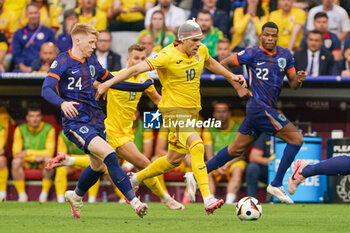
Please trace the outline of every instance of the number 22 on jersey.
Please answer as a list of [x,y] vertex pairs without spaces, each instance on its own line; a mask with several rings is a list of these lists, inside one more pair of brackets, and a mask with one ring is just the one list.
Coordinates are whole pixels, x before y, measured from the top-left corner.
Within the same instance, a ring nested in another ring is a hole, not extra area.
[[267,68],[261,68],[263,69],[259,68],[256,68],[257,72],[256,75],[258,79],[264,80],[268,80],[268,77],[265,77],[268,75],[269,71]]

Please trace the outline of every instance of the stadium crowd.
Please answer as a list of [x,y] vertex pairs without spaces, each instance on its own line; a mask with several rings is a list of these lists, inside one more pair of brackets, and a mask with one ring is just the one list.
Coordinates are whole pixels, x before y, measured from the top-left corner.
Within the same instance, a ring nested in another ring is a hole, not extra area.
[[[201,42],[207,46],[211,56],[220,62],[232,53],[259,46],[259,37],[262,25],[268,21],[274,21],[279,26],[279,36],[278,45],[289,49],[294,56],[296,70],[307,70],[310,76],[331,75],[350,76],[350,23],[349,19],[350,7],[349,1],[343,0],[157,0],[37,0],[0,0],[0,72],[47,72],[58,53],[70,50],[72,43],[70,32],[76,23],[83,22],[93,25],[100,33],[97,42],[96,57],[103,67],[111,71],[117,71],[123,68],[122,55],[111,50],[114,31],[131,31],[139,33],[134,42],[145,46],[148,58],[154,56],[163,48],[175,41],[178,27],[188,19],[194,17],[202,29],[204,36]],[[34,106],[27,111],[25,124],[20,125],[15,128],[12,151],[11,172],[18,195],[18,201],[24,202],[29,199],[25,191],[25,176],[24,169],[29,168],[43,169],[42,178],[42,191],[38,200],[44,202],[48,200],[48,194],[54,178],[58,202],[64,202],[63,194],[67,186],[67,175],[79,169],[64,167],[57,169],[55,179],[53,172],[44,171],[45,162],[57,152],[63,152],[78,158],[86,155],[67,140],[62,133],[55,133],[55,128],[42,120],[40,108]],[[257,181],[262,179],[266,182],[267,165],[271,159],[269,152],[269,138],[264,135],[252,148],[248,166],[242,161],[230,164],[210,175],[211,189],[215,194],[215,185],[224,174],[228,177],[228,182],[226,202],[233,203],[240,187],[244,169],[246,168],[248,195],[256,196]],[[4,109],[0,109],[0,200],[6,199],[6,190],[9,173],[5,153],[9,125],[11,119]],[[225,103],[221,103],[221,108],[214,108],[213,114],[227,123],[227,128],[232,138],[243,117],[232,116]],[[202,136],[206,147],[206,155],[209,160],[223,145],[215,141],[219,134],[223,139],[228,132],[203,132]],[[160,135],[157,140],[142,132],[136,132],[137,145],[152,142],[151,146],[155,151],[146,153],[151,160],[151,154],[164,155],[164,144],[157,145]],[[90,201],[95,202],[99,185],[89,192]],[[242,75],[245,71],[240,66],[231,70]],[[187,172],[188,168],[185,162],[181,171]],[[124,169],[131,170],[130,164],[124,165]],[[156,77],[156,73],[150,72],[149,77]],[[189,201],[185,194],[183,202]],[[203,73],[212,73],[205,69]],[[59,135],[56,143],[55,135]],[[228,143],[233,140],[227,138]]]

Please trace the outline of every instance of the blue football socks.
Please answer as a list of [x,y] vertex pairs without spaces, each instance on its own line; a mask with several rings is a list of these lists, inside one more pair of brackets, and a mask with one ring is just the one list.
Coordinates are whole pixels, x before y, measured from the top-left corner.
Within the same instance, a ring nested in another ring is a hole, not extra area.
[[75,193],[79,196],[83,197],[90,187],[92,187],[99,179],[104,173],[105,172],[94,171],[89,165],[88,167],[84,169],[79,178],[78,183],[75,190]]
[[110,176],[113,181],[113,182],[129,201],[131,201],[135,196],[135,194],[132,188],[131,184],[127,175],[124,171],[119,165],[117,158],[117,156],[115,152],[113,152],[106,156],[107,157],[103,160],[106,165]]
[[309,165],[305,167],[302,171],[302,176],[307,177],[318,175],[327,175],[331,176],[338,175],[345,175],[350,174],[350,156],[338,156],[326,160],[314,165]]
[[209,173],[214,170],[215,170],[220,167],[227,163],[229,161],[233,159],[233,157],[229,155],[228,150],[228,146],[226,146],[226,147],[222,149],[211,159],[206,163],[207,171]]
[[300,145],[292,144],[288,143],[285,148],[284,153],[279,165],[276,175],[274,179],[271,183],[272,186],[277,187],[282,186],[283,176],[284,178],[285,173],[292,163],[296,155],[299,151],[301,147]]

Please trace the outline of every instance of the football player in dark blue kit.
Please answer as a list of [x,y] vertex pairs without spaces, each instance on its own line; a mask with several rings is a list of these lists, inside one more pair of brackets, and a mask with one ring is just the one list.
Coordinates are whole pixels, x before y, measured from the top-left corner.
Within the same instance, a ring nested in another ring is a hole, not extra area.
[[[135,195],[130,183],[128,177],[118,164],[116,153],[113,149],[106,141],[106,136],[104,122],[105,116],[95,99],[94,85],[96,87],[101,83],[113,77],[108,71],[102,68],[97,59],[92,53],[95,48],[98,33],[93,26],[84,23],[80,23],[75,25],[71,33],[73,41],[73,46],[71,50],[60,54],[52,64],[42,87],[42,95],[46,100],[52,104],[60,107],[63,113],[62,122],[65,135],[81,149],[90,155],[91,164],[81,174],[75,191],[66,191],[65,196],[66,200],[70,203],[73,217],[80,218],[80,211],[83,204],[82,199],[87,190],[102,176],[107,168],[114,183],[130,202],[131,205],[139,216],[142,217],[147,213],[147,205],[142,203]],[[124,82],[111,88],[128,91],[142,91],[152,84],[151,79],[142,84]]]
[[251,48],[235,53],[221,62],[226,68],[233,66],[246,65],[249,70],[249,78],[250,90],[238,85],[235,87],[240,96],[246,92],[252,94],[246,106],[246,117],[242,123],[232,143],[223,149],[206,164],[208,173],[222,166],[234,158],[242,156],[245,151],[260,134],[264,132],[269,135],[274,135],[284,140],[287,144],[275,178],[268,186],[267,191],[278,198],[281,202],[290,203],[294,203],[286,193],[282,185],[282,181],[285,173],[293,161],[303,143],[303,137],[294,125],[281,113],[276,110],[276,102],[283,86],[283,79],[286,74],[290,87],[296,89],[300,88],[306,76],[306,71],[300,71],[296,72],[294,66],[294,60],[289,50],[276,45],[278,37],[278,26],[270,21],[263,25],[260,40],[261,46],[258,48]]

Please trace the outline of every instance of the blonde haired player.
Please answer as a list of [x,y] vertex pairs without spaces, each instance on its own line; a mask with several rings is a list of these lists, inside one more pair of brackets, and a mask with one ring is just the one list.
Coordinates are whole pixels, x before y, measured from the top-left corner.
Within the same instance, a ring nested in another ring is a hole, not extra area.
[[[59,55],[52,64],[43,84],[42,91],[42,96],[53,105],[60,106],[63,113],[62,122],[64,133],[70,141],[74,143],[82,150],[89,154],[91,163],[81,174],[75,191],[66,191],[65,197],[71,206],[72,214],[75,218],[80,218],[80,211],[83,205],[82,198],[90,187],[96,183],[99,178],[103,175],[107,167],[110,176],[114,183],[121,191],[130,202],[131,205],[139,216],[142,217],[146,214],[148,207],[139,200],[135,195],[127,176],[118,163],[117,157],[113,148],[107,143],[104,122],[105,116],[101,109],[96,102],[94,89],[93,85],[103,82],[112,78],[113,76],[99,64],[96,57],[92,53],[95,48],[98,34],[97,30],[90,24],[80,23],[75,25],[71,33],[72,37],[73,45],[72,49]],[[143,84],[139,84],[124,82],[120,85],[111,87],[118,89],[129,91],[142,91],[153,83],[150,81]],[[57,88],[59,95],[55,92]]]
[[[106,131],[109,143],[117,153],[118,157],[126,160],[140,170],[148,166],[150,162],[146,156],[140,152],[134,142],[134,137],[133,120],[135,117],[135,113],[142,94],[141,92],[129,92],[112,89],[109,88],[107,98],[107,116],[105,123]],[[167,207],[171,209],[184,209],[185,207],[172,198],[160,185],[158,178],[152,177],[144,181],[145,185],[164,202]],[[133,44],[128,49],[127,63],[129,68],[138,64],[146,59],[146,51],[145,46]],[[161,99],[161,97],[153,85],[144,90],[148,97],[157,105]],[[128,79],[128,82],[135,83],[142,83],[149,79],[146,73],[141,73],[143,74],[133,76]],[[50,167],[62,164],[60,163],[66,156],[61,154],[51,161]],[[80,164],[74,162],[75,165],[84,166],[85,162],[80,159]],[[116,72],[112,72],[113,75],[116,75],[126,69]],[[66,160],[77,160],[67,157]]]
[[[156,58],[149,59],[120,73],[112,79],[107,81],[99,86],[96,93],[96,99],[105,95],[110,87],[114,84],[144,72],[156,69],[162,86],[162,99],[158,106],[163,116],[163,120],[168,121],[176,120],[170,115],[177,115],[183,117],[187,114],[191,118],[195,118],[201,108],[200,97],[200,75],[204,66],[216,73],[224,76],[232,85],[236,82],[240,82],[246,85],[244,78],[241,76],[237,76],[229,72],[209,55],[207,47],[199,42],[202,38],[202,32],[198,24],[193,20],[189,20],[180,26],[178,33],[179,41],[166,47],[160,52]],[[210,193],[208,185],[208,178],[206,168],[204,161],[204,148],[202,140],[194,128],[179,128],[171,127],[169,135],[169,152],[167,156],[159,158],[146,168],[138,173],[131,177],[131,181],[136,185],[144,180],[164,173],[179,165],[189,150],[192,163],[192,168],[204,201],[205,210],[208,214],[212,213],[223,204],[223,200],[218,200]]]

